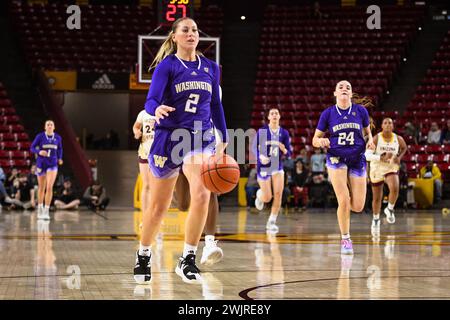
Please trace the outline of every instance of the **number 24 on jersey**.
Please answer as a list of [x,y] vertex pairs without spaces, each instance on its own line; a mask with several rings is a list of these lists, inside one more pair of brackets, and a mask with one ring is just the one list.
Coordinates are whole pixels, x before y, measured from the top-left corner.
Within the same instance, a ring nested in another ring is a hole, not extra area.
[[352,131],[350,132],[343,132],[339,133],[338,141],[338,145],[354,145],[354,132]]

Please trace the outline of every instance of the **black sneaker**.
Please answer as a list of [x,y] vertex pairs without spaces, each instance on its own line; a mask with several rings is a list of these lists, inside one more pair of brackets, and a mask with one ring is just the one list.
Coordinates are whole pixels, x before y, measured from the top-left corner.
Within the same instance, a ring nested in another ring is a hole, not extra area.
[[184,282],[189,283],[201,283],[202,278],[200,274],[200,269],[196,266],[195,261],[195,255],[193,254],[189,254],[184,258],[185,257],[180,257],[175,270],[176,274],[180,276]]
[[152,256],[142,256],[138,254],[139,250],[136,253],[136,264],[134,268],[134,277],[135,281],[139,284],[147,284],[151,282],[151,264],[150,257]]

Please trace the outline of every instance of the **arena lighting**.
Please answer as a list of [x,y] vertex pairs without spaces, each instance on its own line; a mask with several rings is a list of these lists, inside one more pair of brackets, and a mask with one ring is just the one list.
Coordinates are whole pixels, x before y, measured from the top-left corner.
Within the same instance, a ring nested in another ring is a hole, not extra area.
[[447,15],[447,10],[442,10],[442,15]]
[[420,27],[417,29],[420,31],[423,29]]
[[403,61],[407,61],[407,58],[403,58]]
[[247,18],[245,16],[241,16],[241,20],[245,20]]
[[417,1],[416,0],[415,5],[419,6],[420,4],[422,6],[426,4],[426,2],[424,1]]

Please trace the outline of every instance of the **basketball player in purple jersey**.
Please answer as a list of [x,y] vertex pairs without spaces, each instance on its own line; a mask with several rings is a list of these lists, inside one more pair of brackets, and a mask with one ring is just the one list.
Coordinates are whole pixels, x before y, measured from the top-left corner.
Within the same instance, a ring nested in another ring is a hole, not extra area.
[[[217,64],[195,53],[200,38],[195,21],[189,18],[181,18],[174,22],[172,29],[159,51],[152,65],[156,65],[145,106],[147,113],[154,115],[156,121],[154,142],[151,147],[148,160],[151,172],[150,187],[150,203],[147,212],[143,212],[143,227],[139,250],[136,254],[136,264],[134,270],[135,281],[141,284],[151,282],[151,245],[159,229],[164,214],[170,205],[180,166],[189,182],[191,202],[186,223],[184,249],[175,270],[185,283],[201,283],[201,275],[195,261],[197,247],[206,221],[210,196],[210,191],[204,186],[200,175],[203,160],[210,156],[214,147],[211,143],[214,139],[211,118],[222,139],[215,147],[217,156],[222,156],[228,140],[224,115],[219,93],[220,72]],[[181,141],[178,134],[183,136]]]
[[[138,152],[138,157],[139,169],[142,181],[141,200],[141,211],[146,212],[149,200],[150,182],[150,170],[148,164],[148,155],[154,139],[154,125],[155,121],[154,117],[149,115],[144,109],[138,115],[133,127],[134,138],[140,141]],[[218,240],[215,240],[216,227],[216,223],[219,211],[218,194],[211,193],[207,220],[205,226],[205,246],[202,253],[201,264],[210,265],[217,263],[223,258],[223,250],[217,246]],[[180,211],[188,211],[190,204],[189,184],[184,174],[180,171],[176,184],[174,196],[177,201],[177,206]],[[142,229],[142,222],[139,227]]]
[[264,203],[269,202],[273,196],[273,201],[271,209],[271,214],[267,222],[266,227],[267,231],[276,233],[280,230],[276,224],[276,220],[280,210],[282,198],[282,194],[284,187],[284,173],[282,159],[283,155],[289,157],[292,153],[289,131],[279,126],[281,114],[277,108],[270,108],[268,118],[269,124],[259,129],[253,145],[253,151],[257,158],[257,180],[260,187],[256,193],[255,206],[258,210],[264,209]]
[[[30,148],[31,152],[37,155],[36,166],[36,174],[38,178],[38,219],[50,220],[49,209],[53,195],[53,186],[57,176],[58,169],[58,165],[62,165],[63,161],[62,158],[63,154],[62,143],[62,139],[58,134],[54,132],[55,128],[54,122],[48,119],[45,123],[45,132],[37,134]],[[45,198],[45,207],[44,204],[44,196]]]
[[[348,81],[339,81],[336,86],[334,94],[336,98],[336,104],[324,110],[321,115],[312,142],[315,148],[329,148],[327,152],[327,166],[330,179],[338,201],[337,215],[342,238],[341,249],[342,254],[353,254],[353,248],[350,236],[350,211],[359,212],[363,210],[365,202],[367,182],[366,173],[366,160],[364,156],[366,149],[375,149],[370,128],[368,109],[360,105],[352,103],[352,87]],[[326,138],[324,133],[328,130],[331,138]],[[364,135],[368,137],[366,146]]]

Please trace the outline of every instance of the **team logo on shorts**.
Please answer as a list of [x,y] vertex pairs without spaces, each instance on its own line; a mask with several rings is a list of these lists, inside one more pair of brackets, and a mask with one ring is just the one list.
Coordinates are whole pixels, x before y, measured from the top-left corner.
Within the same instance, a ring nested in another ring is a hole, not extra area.
[[205,67],[204,70],[207,74],[209,72],[209,68],[207,67]]
[[337,157],[330,157],[330,160],[331,164],[337,164],[339,163],[339,159],[341,158]]
[[260,173],[261,177],[266,177],[268,173],[266,172],[262,172]]
[[155,155],[153,155],[154,159],[155,166],[161,168],[163,168],[165,163],[166,162],[168,158],[166,157]]
[[36,171],[37,173],[41,173],[42,171],[42,169],[38,167],[37,166]]

